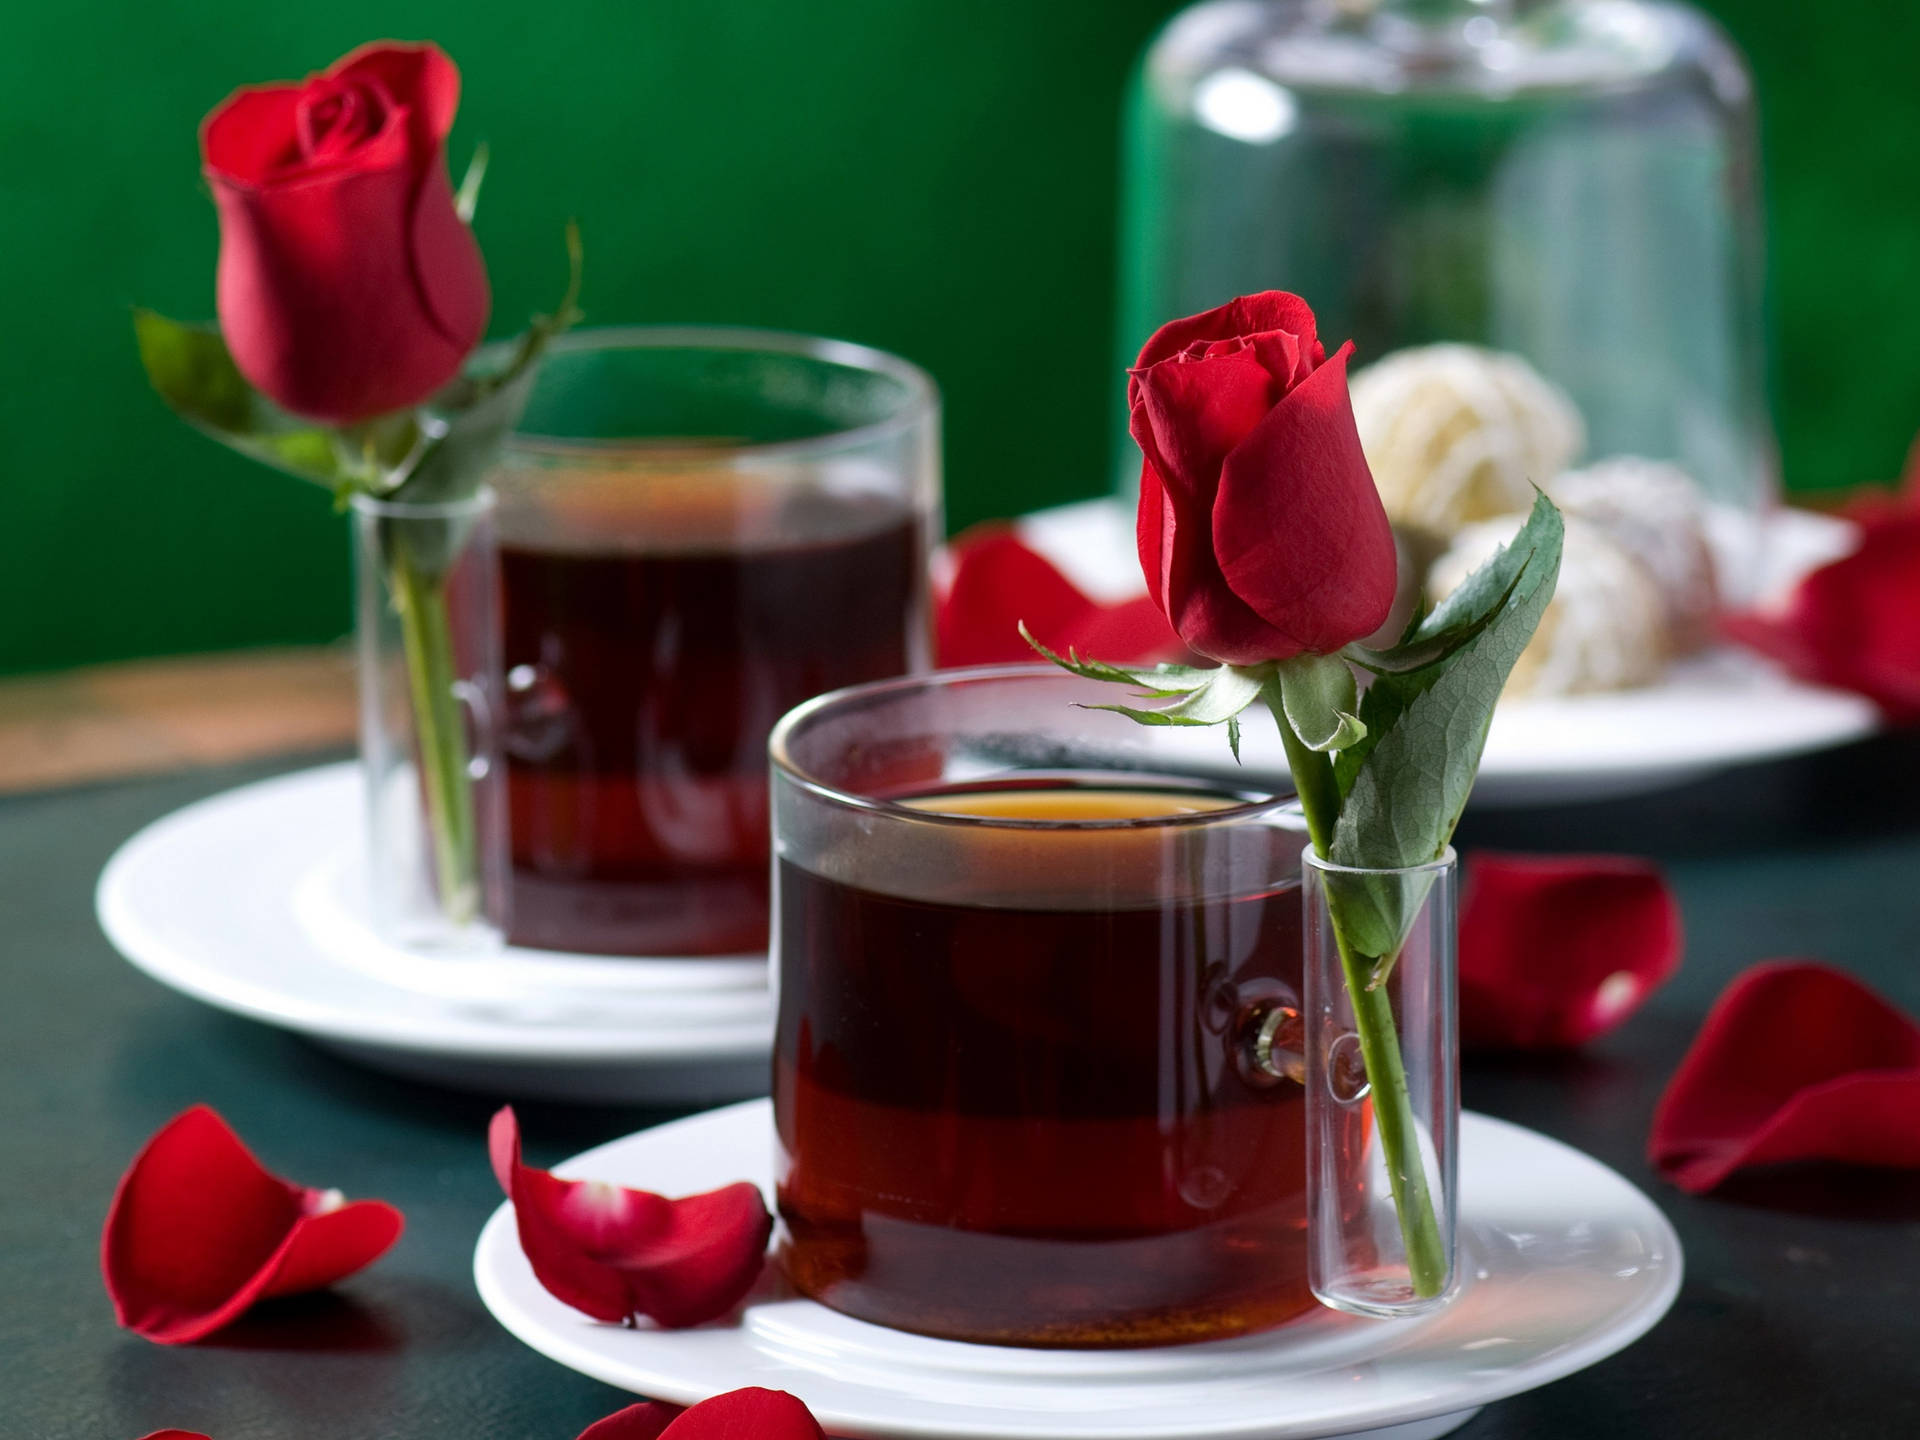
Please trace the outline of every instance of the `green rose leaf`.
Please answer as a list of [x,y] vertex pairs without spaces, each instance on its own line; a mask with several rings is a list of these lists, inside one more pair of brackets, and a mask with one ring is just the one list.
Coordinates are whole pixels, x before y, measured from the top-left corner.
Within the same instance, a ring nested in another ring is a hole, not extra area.
[[[1435,632],[1427,629],[1427,616],[1417,617],[1399,644],[1388,650],[1376,650],[1355,643],[1342,652],[1354,663],[1378,675],[1403,674],[1438,663],[1478,635],[1501,610],[1512,590],[1511,584],[1490,605],[1463,613],[1451,612],[1456,617]],[[1511,583],[1518,584],[1519,569],[1516,565]]]
[[398,447],[403,455],[408,441],[375,425],[359,427],[350,435],[289,415],[253,388],[240,373],[216,327],[186,325],[149,310],[136,308],[133,316],[140,355],[154,390],[184,419],[235,450],[294,475],[339,490],[369,481],[377,465]]
[[461,220],[470,225],[477,207],[481,189],[488,169],[490,157],[490,147],[483,141],[476,146],[455,196],[455,210]]
[[[1442,636],[1450,642],[1424,666],[1382,672],[1365,693],[1359,713],[1368,730],[1362,741],[1335,756],[1336,777],[1343,799],[1327,857],[1334,863],[1372,872],[1425,865],[1443,854],[1467,802],[1500,692],[1552,596],[1559,566],[1563,527],[1558,510],[1542,495],[1519,534],[1428,616],[1399,650],[1417,650]],[[1330,874],[1330,893],[1352,946],[1379,963],[1373,984],[1383,981],[1405,939],[1406,928],[1427,897],[1424,877]]]
[[1356,868],[1387,869],[1425,864],[1439,857],[1450,840],[1471,789],[1500,692],[1552,596],[1559,566],[1563,527],[1559,511],[1542,494],[1518,535],[1429,616],[1409,643],[1416,644],[1472,618],[1477,633],[1423,669],[1379,676],[1361,701],[1360,716],[1369,734],[1336,759],[1344,799],[1328,859]]

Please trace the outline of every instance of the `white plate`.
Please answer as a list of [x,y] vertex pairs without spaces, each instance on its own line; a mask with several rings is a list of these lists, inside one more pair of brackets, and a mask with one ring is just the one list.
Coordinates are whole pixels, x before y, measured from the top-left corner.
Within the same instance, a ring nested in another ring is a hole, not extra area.
[[148,826],[123,845],[101,873],[96,910],[110,941],[136,966],[168,986],[223,1009],[297,1032],[386,1070],[486,1092],[620,1102],[695,1103],[764,1092],[772,1022],[764,957],[687,960],[626,960],[509,949],[493,956],[430,958],[384,945],[365,923],[363,885],[353,855],[362,801],[357,766],[346,762],[280,776],[195,803]]
[[[600,1325],[559,1303],[537,1283],[519,1247],[509,1205],[495,1212],[477,1242],[474,1276],[483,1302],[509,1331],[536,1350],[586,1375],[637,1393],[684,1404],[741,1386],[779,1387],[800,1396],[831,1435],[939,1440],[1289,1440],[1364,1433],[1414,1440],[1445,1434],[1478,1407],[1566,1376],[1625,1347],[1657,1323],[1677,1295],[1683,1266],[1678,1239],[1658,1209],[1626,1180],[1578,1151],[1515,1125],[1469,1113],[1462,1124],[1461,1235],[1466,1282],[1458,1299],[1436,1317],[1377,1322],[1322,1312],[1266,1335],[1162,1349],[1102,1351],[1024,1350],[935,1340],[856,1321],[784,1291],[777,1279],[766,1278],[735,1321],[679,1332]],[[559,1171],[678,1194],[700,1192],[747,1176],[771,1193],[773,1135],[769,1102],[752,1101],[648,1130],[584,1153]]]
[[[1632,690],[1548,699],[1506,699],[1497,709],[1472,799],[1481,806],[1513,806],[1625,796],[1662,789],[1733,767],[1820,750],[1874,733],[1880,723],[1873,705],[1858,695],[1801,684],[1767,661],[1743,651],[1723,647],[1671,666],[1659,684]],[[1107,601],[1143,593],[1130,516],[1117,499],[1099,499],[1028,515],[1018,522],[1022,535],[1089,593]],[[1780,594],[1808,570],[1847,550],[1854,532],[1846,521],[1784,508],[1770,517],[1763,544],[1763,594]],[[1264,723],[1244,726],[1243,755],[1252,778],[1290,786],[1278,737]],[[1210,730],[1187,736],[1198,762],[1223,745]]]

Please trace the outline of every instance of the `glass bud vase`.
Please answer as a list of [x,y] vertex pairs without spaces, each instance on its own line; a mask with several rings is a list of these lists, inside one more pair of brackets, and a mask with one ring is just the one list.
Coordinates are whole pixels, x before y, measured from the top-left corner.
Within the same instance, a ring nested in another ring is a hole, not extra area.
[[1430,865],[1390,870],[1351,869],[1324,862],[1310,847],[1303,857],[1305,1065],[1311,1287],[1321,1302],[1340,1311],[1380,1317],[1421,1314],[1445,1304],[1455,1288],[1458,1044],[1455,1005],[1456,976],[1455,857],[1451,849]]
[[417,951],[493,950],[503,944],[507,916],[506,800],[496,724],[502,690],[498,612],[498,560],[492,492],[456,500],[409,504],[357,495],[352,502],[355,543],[361,752],[366,802],[367,891],[374,928],[385,940]]

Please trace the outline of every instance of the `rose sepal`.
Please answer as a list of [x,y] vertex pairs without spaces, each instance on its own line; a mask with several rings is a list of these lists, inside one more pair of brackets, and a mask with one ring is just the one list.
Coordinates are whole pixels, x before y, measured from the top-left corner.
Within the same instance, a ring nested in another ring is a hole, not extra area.
[[1080,655],[1071,649],[1063,657],[1035,638],[1022,621],[1018,631],[1031,648],[1054,665],[1084,678],[1136,687],[1135,698],[1146,700],[1172,700],[1172,704],[1156,707],[1113,705],[1083,705],[1079,708],[1111,711],[1148,726],[1197,726],[1225,725],[1232,754],[1237,762],[1240,757],[1239,715],[1259,698],[1274,669],[1272,665],[1245,667],[1226,665],[1202,667],[1165,663],[1149,667],[1123,667]]
[[1279,718],[1309,750],[1322,754],[1337,753],[1353,747],[1367,736],[1367,727],[1358,715],[1358,685],[1352,670],[1341,656],[1304,654],[1278,663],[1266,689],[1278,692]]

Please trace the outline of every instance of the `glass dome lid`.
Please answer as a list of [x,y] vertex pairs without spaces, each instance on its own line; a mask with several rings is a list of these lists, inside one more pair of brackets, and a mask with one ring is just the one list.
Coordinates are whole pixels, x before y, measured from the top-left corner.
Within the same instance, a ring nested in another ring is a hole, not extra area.
[[[1521,364],[1572,408],[1575,444],[1526,452],[1527,479],[1547,485],[1555,476],[1531,471],[1632,456],[1678,467],[1727,526],[1757,516],[1774,494],[1776,462],[1767,408],[1760,305],[1757,149],[1750,82],[1740,56],[1709,19],[1683,5],[1634,0],[1206,0],[1176,15],[1148,48],[1133,82],[1127,119],[1118,340],[1127,362],[1158,323],[1260,288],[1290,289],[1310,299],[1328,343],[1353,338],[1357,371],[1413,346],[1472,346],[1489,365]],[[1121,485],[1134,483],[1139,458],[1118,435]]]

